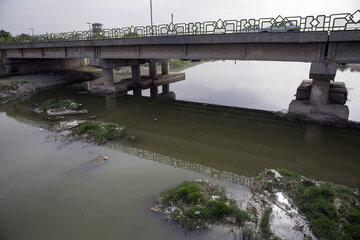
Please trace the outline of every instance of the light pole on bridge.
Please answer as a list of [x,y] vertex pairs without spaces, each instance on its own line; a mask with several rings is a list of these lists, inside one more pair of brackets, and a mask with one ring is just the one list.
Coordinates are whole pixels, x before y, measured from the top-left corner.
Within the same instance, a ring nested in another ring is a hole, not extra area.
[[150,0],[150,8],[151,22],[151,26],[153,26],[153,21],[152,8],[152,0]]
[[32,27],[28,28],[32,31],[32,37],[34,34],[34,30],[33,32],[34,28]]

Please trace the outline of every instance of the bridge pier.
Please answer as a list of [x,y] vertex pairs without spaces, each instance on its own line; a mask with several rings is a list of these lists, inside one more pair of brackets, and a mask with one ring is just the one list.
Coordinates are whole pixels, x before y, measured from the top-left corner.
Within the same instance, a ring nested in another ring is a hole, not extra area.
[[[162,75],[168,75],[169,73],[169,62],[167,61],[162,61],[161,64],[162,71]],[[164,94],[169,93],[169,84],[166,84],[162,85],[162,93]]]
[[169,62],[167,61],[162,61],[161,63],[162,71],[162,75],[166,75],[169,74]]
[[298,89],[296,99],[291,102],[289,106],[289,113],[303,115],[315,120],[326,121],[340,119],[347,120],[349,115],[349,108],[345,105],[347,94],[345,86],[341,87],[337,86],[333,88],[340,88],[335,91],[340,91],[343,97],[339,98],[343,98],[340,102],[334,103],[329,99],[330,87],[336,84],[331,82],[335,79],[337,68],[337,64],[329,62],[324,63],[322,62],[313,62],[311,65],[309,77],[313,81],[303,81],[306,83],[311,85],[310,96],[302,96],[307,94],[301,93],[302,84]]
[[153,61],[150,61],[149,64],[149,77],[152,78],[156,78],[157,76],[157,63]]
[[[138,64],[136,65],[132,65],[131,67],[132,79],[136,82],[142,81],[141,80],[141,72],[140,65]],[[142,95],[142,90],[139,86],[139,88],[133,90],[133,95],[137,97],[141,97]]]
[[112,67],[110,68],[103,68],[104,82],[104,86],[109,87],[113,87],[115,85],[114,78],[113,69]]

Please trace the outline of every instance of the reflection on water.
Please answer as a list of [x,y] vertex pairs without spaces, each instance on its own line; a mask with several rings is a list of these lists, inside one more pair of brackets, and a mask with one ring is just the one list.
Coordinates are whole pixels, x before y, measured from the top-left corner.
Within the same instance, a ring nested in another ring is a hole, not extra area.
[[[186,75],[186,81],[184,81],[171,85],[171,89],[176,93],[178,100],[183,100],[210,103],[221,105],[233,106],[274,111],[278,111],[287,110],[290,103],[295,97],[296,90],[303,79],[309,79],[310,63],[278,62],[243,61],[216,61],[198,65],[184,71]],[[350,110],[349,120],[360,121],[360,72],[352,72],[346,69],[344,72],[338,71],[335,80],[345,82],[347,88],[349,93],[347,104]]]
[[[79,94],[65,88],[50,90],[34,95],[31,99],[6,106],[7,115],[30,122],[39,122],[38,126],[43,127],[44,119],[31,111],[33,104],[41,102],[51,97],[67,96],[82,103],[89,112],[88,116],[98,116],[99,120],[123,124],[127,126],[127,135],[136,137],[137,141],[131,143],[131,148],[123,152],[141,152],[158,156],[166,156],[172,159],[178,159],[180,164],[184,162],[195,165],[199,165],[219,171],[223,171],[242,176],[253,176],[266,167],[273,167],[286,168],[308,176],[340,183],[354,185],[360,181],[360,163],[358,159],[360,150],[357,146],[360,142],[360,131],[356,129],[338,129],[310,124],[294,123],[277,119],[269,112],[181,101],[155,101],[149,98],[135,99],[131,96],[115,97],[97,97]],[[115,148],[122,149],[129,144],[126,140],[122,140]]]
[[218,170],[207,166],[195,163],[183,161],[184,160],[174,158],[170,156],[167,156],[151,152],[124,144],[111,145],[112,149],[120,150],[124,153],[144,159],[153,161],[170,166],[175,168],[179,168],[189,170],[200,174],[214,180],[220,180],[242,185],[249,185],[249,179],[244,176],[239,175],[232,172]]
[[[360,182],[360,163],[359,158],[360,130],[323,127],[318,125],[289,122],[277,119],[269,112],[244,109],[230,106],[241,106],[277,110],[286,109],[301,79],[308,75],[308,64],[288,65],[287,70],[303,69],[303,73],[294,73],[289,82],[283,79],[261,82],[246,75],[252,71],[261,75],[258,64],[249,63],[248,67],[240,71],[231,69],[241,66],[232,62],[216,62],[186,70],[188,80],[173,85],[172,90],[176,92],[177,98],[229,105],[222,106],[184,101],[168,101],[148,98],[136,99],[131,96],[115,97],[98,97],[77,93],[74,89],[60,88],[44,91],[23,100],[0,107],[0,239],[198,239],[233,239],[233,235],[221,236],[211,233],[204,235],[187,235],[180,229],[163,221],[160,216],[149,211],[155,196],[165,189],[184,181],[200,178],[208,178],[236,193],[241,192],[248,183],[244,176],[253,176],[263,168],[286,168],[317,179],[330,181],[342,184],[355,185]],[[49,123],[46,116],[35,114],[32,110],[34,105],[55,97],[70,98],[83,104],[90,114],[77,117],[82,118],[97,116],[97,120],[120,123],[127,126],[126,135],[135,137],[136,141],[130,142],[125,138],[102,147],[75,142],[64,146],[59,142],[40,143],[51,133],[46,131]],[[109,156],[108,164],[90,171],[80,171],[70,175],[68,171],[100,155]],[[282,70],[277,74],[271,64],[260,69],[267,70],[263,77],[281,76]],[[220,66],[218,71],[223,71],[222,66],[230,71],[236,71],[237,80],[231,80],[232,74],[225,72],[220,77],[213,66]],[[209,81],[195,78],[204,68],[209,74]],[[357,99],[354,93],[350,99]]]

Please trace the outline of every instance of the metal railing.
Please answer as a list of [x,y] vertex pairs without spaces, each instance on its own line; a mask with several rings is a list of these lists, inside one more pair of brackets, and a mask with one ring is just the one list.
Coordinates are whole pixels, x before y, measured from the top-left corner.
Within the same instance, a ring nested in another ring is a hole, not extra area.
[[352,13],[346,13],[334,14],[327,16],[323,15],[300,17],[301,16],[285,17],[279,16],[275,18],[245,19],[237,20],[222,20],[201,22],[185,23],[173,23],[148,26],[135,26],[120,28],[105,29],[98,31],[78,31],[58,33],[49,33],[38,35],[29,36],[24,34],[6,39],[0,37],[0,44],[7,45],[7,44],[26,43],[40,42],[63,41],[91,40],[98,39],[111,39],[120,38],[143,37],[163,36],[186,35],[215,34],[238,33],[273,32],[288,32],[321,31],[354,30],[360,30],[360,9]]

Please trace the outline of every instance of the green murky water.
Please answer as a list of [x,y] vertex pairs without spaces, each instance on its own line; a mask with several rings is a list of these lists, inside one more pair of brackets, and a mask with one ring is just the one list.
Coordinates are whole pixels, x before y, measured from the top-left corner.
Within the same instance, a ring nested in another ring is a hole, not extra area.
[[[264,168],[286,168],[314,178],[349,185],[355,185],[360,182],[360,130],[325,127],[310,124],[292,123],[276,119],[268,112],[182,101],[156,101],[146,98],[139,101],[129,96],[114,98],[96,97],[78,93],[65,87],[41,92],[26,99],[0,107],[0,239],[179,239],[234,239],[232,235],[218,235],[212,232],[202,235],[187,234],[173,224],[165,222],[159,215],[150,211],[155,196],[165,189],[187,180],[202,178],[210,179],[236,193],[243,188],[244,176],[253,176]],[[98,115],[98,120],[121,123],[127,126],[126,136],[135,136],[137,140],[132,142],[122,139],[104,146],[86,145],[80,142],[65,145],[61,142],[42,142],[49,134],[46,119],[32,112],[33,105],[55,97],[69,97],[82,103],[89,112],[88,116]],[[84,171],[71,171],[99,154],[109,156],[109,161],[101,167]]]

